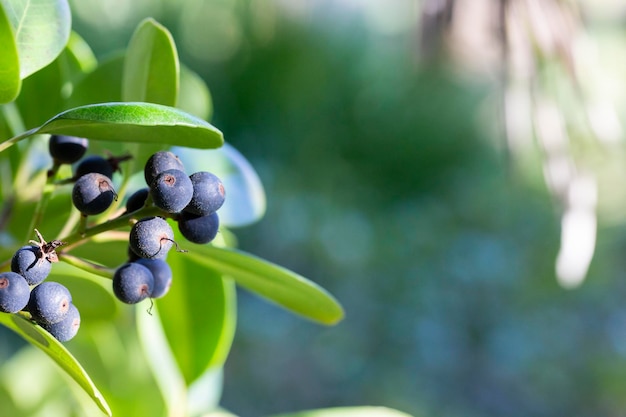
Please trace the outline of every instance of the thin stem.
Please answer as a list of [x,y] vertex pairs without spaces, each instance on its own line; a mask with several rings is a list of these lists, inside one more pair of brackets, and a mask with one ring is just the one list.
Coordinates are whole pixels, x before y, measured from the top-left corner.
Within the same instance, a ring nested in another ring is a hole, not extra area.
[[86,240],[90,237],[101,233],[131,225],[136,218],[138,218],[158,215],[160,216],[164,216],[168,215],[158,208],[153,206],[145,207],[134,212],[122,215],[118,217],[92,227],[87,227],[82,233],[77,232],[66,237],[60,239],[68,245],[74,244],[80,241]]
[[86,260],[66,253],[61,251],[58,255],[59,260],[73,266],[85,271],[105,278],[112,279],[115,272],[115,270]]
[[20,141],[29,137],[35,134],[39,129],[39,127],[36,127],[15,136],[0,143],[0,152],[1,152]]

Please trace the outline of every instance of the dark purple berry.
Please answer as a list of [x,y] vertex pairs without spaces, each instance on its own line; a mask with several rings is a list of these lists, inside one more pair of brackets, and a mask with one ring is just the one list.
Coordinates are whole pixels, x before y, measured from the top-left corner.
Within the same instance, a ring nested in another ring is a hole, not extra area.
[[77,165],[75,170],[74,177],[79,178],[85,174],[94,173],[98,173],[112,179],[114,171],[114,168],[111,164],[109,160],[97,155],[93,155],[85,158]]
[[128,199],[126,203],[126,211],[129,213],[136,211],[142,208],[145,204],[149,194],[149,187],[144,188],[140,189],[133,193]]
[[215,175],[208,172],[203,171],[194,173],[190,176],[193,186],[193,196],[189,204],[184,210],[199,215],[207,215],[218,210],[223,204],[225,200],[225,190],[222,181]]
[[135,223],[131,229],[129,237],[129,244],[133,252],[142,258],[159,259],[164,259],[174,243],[173,230],[166,220],[160,217],[149,217],[142,219]]
[[169,169],[158,174],[152,183],[150,187],[154,205],[164,211],[170,213],[176,213],[181,211],[189,204],[194,192],[192,183],[189,177],[183,171],[175,169]]
[[15,252],[11,260],[11,271],[19,274],[23,276],[29,285],[37,285],[46,279],[50,272],[52,263],[42,252],[42,249],[37,246],[30,245],[22,247]]
[[209,243],[216,237],[219,227],[219,218],[216,212],[210,214],[205,216],[200,216],[186,211],[182,211],[177,219],[178,223],[178,227],[182,235],[191,242],[200,244]]
[[59,135],[51,135],[49,142],[49,151],[54,160],[59,163],[71,164],[79,160],[86,152],[88,145],[88,139],[71,136]]
[[153,290],[150,296],[152,298],[159,298],[165,295],[169,290],[172,280],[172,270],[168,263],[161,259],[145,259],[141,258],[135,262],[148,268],[151,272],[154,278],[154,285]]
[[135,262],[123,264],[117,269],[114,275],[112,283],[114,293],[119,300],[128,304],[135,304],[151,296],[154,286],[154,278],[151,271],[145,266]]
[[7,313],[15,313],[23,309],[28,303],[30,292],[30,288],[24,277],[17,273],[13,272],[0,273],[0,311]]
[[107,177],[98,173],[90,173],[80,177],[74,185],[72,195],[72,200],[76,208],[85,215],[93,215],[102,213],[109,207],[117,196],[114,190],[111,180]]
[[80,327],[81,321],[79,312],[75,305],[70,303],[67,313],[61,321],[52,324],[38,323],[54,337],[61,342],[66,342],[73,338],[77,333]]
[[71,295],[68,289],[60,283],[54,282],[44,282],[32,289],[27,307],[33,319],[40,325],[44,324],[48,325],[56,323],[64,319],[69,312],[72,299]]
[[171,152],[167,151],[159,151],[152,155],[148,160],[144,168],[144,173],[146,184],[151,185],[157,175],[164,171],[171,169],[177,169],[184,172],[184,166],[178,157]]

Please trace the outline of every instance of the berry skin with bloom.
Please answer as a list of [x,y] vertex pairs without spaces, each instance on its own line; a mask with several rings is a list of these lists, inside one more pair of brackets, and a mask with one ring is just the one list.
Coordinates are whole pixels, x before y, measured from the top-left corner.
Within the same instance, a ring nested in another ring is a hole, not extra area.
[[97,173],[90,173],[80,177],[74,185],[72,192],[72,200],[75,207],[84,215],[94,215],[102,213],[109,208],[112,203],[117,197],[111,181],[107,176]]
[[131,262],[123,265],[117,269],[114,275],[112,284],[115,296],[121,301],[128,304],[135,304],[151,296],[154,286],[154,278],[152,272],[145,266],[135,262]]
[[7,313],[15,313],[23,309],[27,305],[30,294],[30,288],[24,277],[17,273],[13,272],[0,273],[0,311]]
[[129,245],[132,251],[141,258],[158,259],[164,259],[174,243],[174,235],[171,226],[161,217],[154,216],[141,219],[132,226],[129,236]]

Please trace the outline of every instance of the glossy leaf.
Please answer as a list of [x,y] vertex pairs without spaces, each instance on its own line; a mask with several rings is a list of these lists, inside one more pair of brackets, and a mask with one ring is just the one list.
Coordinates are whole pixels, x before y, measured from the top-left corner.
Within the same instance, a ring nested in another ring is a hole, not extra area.
[[360,407],[341,407],[315,410],[303,411],[292,413],[280,414],[272,417],[413,417],[410,415],[400,411],[384,407],[378,407],[362,406]]
[[293,312],[315,321],[329,325],[334,324],[343,318],[343,309],[334,297],[325,290],[313,282],[287,269],[251,255],[237,250],[219,248],[209,245],[194,245],[187,243],[189,251],[187,255],[203,265],[235,280],[237,284]]
[[179,253],[168,256],[168,262],[174,272],[172,285],[167,295],[157,300],[159,315],[165,334],[183,377],[188,385],[198,378],[210,367],[222,365],[226,359],[234,335],[236,319],[236,295],[234,283],[228,279],[222,279],[221,275],[211,270],[208,270],[195,258]]
[[0,0],[5,10],[14,30],[19,58],[20,77],[23,79],[51,63],[63,50],[68,41],[71,29],[71,14],[67,0]]
[[213,148],[221,146],[223,142],[223,137],[220,131],[209,123],[174,108],[150,103],[104,103],[84,106],[68,110],[52,118],[38,129],[37,133],[58,133],[86,137],[95,140],[100,140],[141,143],[155,143],[186,146],[197,148]]
[[2,52],[0,55],[0,104],[10,102],[16,98],[20,90],[21,80],[19,72],[19,63],[17,47],[14,36],[13,30],[8,17],[0,1],[0,45],[2,45]]
[[179,62],[175,44],[171,35],[167,29],[152,18],[148,18],[141,22],[132,37],[126,52],[122,82],[122,101],[149,102],[171,106],[175,106],[177,101],[179,84]]
[[72,377],[93,400],[103,412],[110,416],[112,415],[110,408],[106,401],[81,365],[65,347],[52,336],[39,326],[34,324],[29,320],[15,314],[0,313],[0,324],[4,325],[15,332],[32,345],[38,347],[60,366],[68,375]]

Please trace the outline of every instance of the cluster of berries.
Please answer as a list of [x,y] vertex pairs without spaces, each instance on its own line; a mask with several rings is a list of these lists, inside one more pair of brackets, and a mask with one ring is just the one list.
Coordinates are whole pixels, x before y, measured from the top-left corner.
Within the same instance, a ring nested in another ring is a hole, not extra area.
[[[170,249],[176,244],[173,231],[166,218],[176,220],[180,233],[190,242],[202,244],[212,241],[217,234],[219,226],[217,211],[224,203],[225,193],[221,180],[214,174],[204,171],[187,175],[179,158],[171,152],[162,151],[151,155],[144,168],[146,186],[130,196],[126,203],[126,214],[131,214],[145,207],[155,206],[161,215],[140,218],[135,221],[129,235],[128,261],[115,270],[112,285],[115,296],[124,303],[133,304],[148,298],[160,298],[168,292],[172,279],[172,271],[165,259]],[[36,230],[39,240],[19,249],[12,258],[11,271],[0,274],[0,311],[10,313],[25,311],[30,313],[32,320],[47,330],[60,341],[66,341],[74,337],[80,325],[80,316],[66,287],[54,282],[43,282],[51,270],[51,264],[59,260],[55,250],[64,243],[57,240],[46,243],[40,233]],[[84,217],[104,213],[118,197],[112,182],[113,173],[119,169],[119,163],[129,158],[89,156],[81,160],[87,151],[88,139],[54,134],[49,140],[49,150],[54,162],[51,174],[62,164],[76,164],[73,177],[65,182],[73,182],[72,202]]]
[[64,243],[54,240],[48,243],[43,238],[39,231],[35,230],[40,241],[30,241],[31,245],[23,246],[15,252],[11,260],[11,272],[0,273],[0,311],[8,313],[16,313],[23,310],[29,312],[33,321],[40,325],[60,341],[67,341],[75,336],[80,326],[80,315],[78,310],[72,302],[72,298],[68,289],[60,283],[50,281],[44,282],[51,270],[51,264],[58,261],[55,249]]
[[[153,154],[148,160],[144,168],[144,176],[148,186],[137,191],[127,199],[126,212],[133,213],[148,204],[152,204],[177,222],[179,230],[186,239],[195,243],[207,243],[213,240],[218,232],[219,222],[217,211],[224,203],[225,193],[221,180],[212,173],[202,171],[187,175],[179,158],[171,152],[163,151]],[[146,298],[159,298],[166,294],[171,283],[172,273],[165,259],[170,249],[176,244],[172,228],[164,218],[159,216],[140,218],[132,227],[129,236],[129,261],[117,269],[113,278],[113,289],[116,296],[125,303],[134,304]]]

